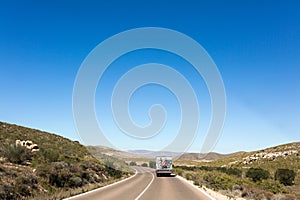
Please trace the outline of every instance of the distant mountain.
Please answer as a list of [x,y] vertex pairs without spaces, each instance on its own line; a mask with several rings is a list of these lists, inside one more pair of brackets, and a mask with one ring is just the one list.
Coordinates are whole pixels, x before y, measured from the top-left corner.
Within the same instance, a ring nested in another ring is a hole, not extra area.
[[182,154],[177,152],[163,151],[158,151],[142,150],[129,150],[128,152],[136,154],[142,156],[146,158],[154,158],[158,156],[170,156],[174,158],[176,158]]
[[206,154],[200,153],[186,153],[180,156],[179,159],[180,160],[202,160],[211,161],[216,160],[227,157],[232,155],[234,154],[223,154],[212,152]]
[[157,156],[170,156],[174,158],[174,159],[183,160],[203,160],[210,161],[215,160],[233,155],[236,154],[221,154],[213,152],[207,153],[208,154],[198,153],[182,153],[166,151],[159,151],[141,150],[130,150],[129,152],[148,158],[154,158]]
[[114,157],[119,159],[136,158],[142,158],[144,157],[140,154],[132,152],[129,152],[118,150],[111,148],[103,146],[87,146],[88,149],[94,152],[101,152],[101,154],[104,154],[108,156]]

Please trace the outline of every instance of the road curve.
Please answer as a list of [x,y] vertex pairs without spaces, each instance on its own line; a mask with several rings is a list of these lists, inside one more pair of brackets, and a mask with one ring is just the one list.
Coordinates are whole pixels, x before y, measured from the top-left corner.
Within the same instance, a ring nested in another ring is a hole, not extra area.
[[68,200],[82,200],[86,199],[93,200],[113,200],[117,199],[128,200],[139,200],[165,199],[180,200],[184,199],[195,200],[212,200],[212,198],[187,182],[176,177],[155,177],[153,169],[148,168],[136,167],[137,172],[135,176],[126,180],[113,185],[94,190],[94,191],[68,198]]

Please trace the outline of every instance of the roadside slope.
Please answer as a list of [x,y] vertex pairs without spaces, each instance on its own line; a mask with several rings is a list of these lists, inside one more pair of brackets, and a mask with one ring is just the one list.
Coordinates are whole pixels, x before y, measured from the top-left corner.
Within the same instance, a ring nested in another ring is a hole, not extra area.
[[[28,198],[44,199],[59,198],[66,197],[72,194],[104,185],[113,182],[114,180],[129,176],[129,173],[125,173],[105,165],[100,161],[94,158],[87,149],[86,147],[81,144],[51,133],[6,123],[0,122],[0,140],[2,144],[0,147],[0,199],[17,199]],[[38,151],[33,152],[25,147],[20,146],[16,146],[16,140],[26,141],[30,141],[38,146]]]

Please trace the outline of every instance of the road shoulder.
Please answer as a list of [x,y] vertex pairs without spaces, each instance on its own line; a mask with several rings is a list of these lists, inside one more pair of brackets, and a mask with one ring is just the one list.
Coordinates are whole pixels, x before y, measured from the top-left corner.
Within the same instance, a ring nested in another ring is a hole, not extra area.
[[101,190],[108,188],[121,183],[129,180],[135,177],[138,173],[138,171],[136,170],[134,175],[133,175],[129,177],[116,182],[112,183],[108,185],[106,185],[102,187],[91,190],[83,193],[72,196],[64,199],[65,200],[71,200],[76,198],[79,197],[95,192]]

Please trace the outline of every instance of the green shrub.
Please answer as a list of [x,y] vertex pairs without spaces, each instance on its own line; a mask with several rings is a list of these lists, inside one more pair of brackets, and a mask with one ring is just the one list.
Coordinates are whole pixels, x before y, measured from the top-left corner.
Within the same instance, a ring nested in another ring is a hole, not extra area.
[[138,164],[136,162],[132,161],[130,162],[130,166],[136,166]]
[[294,181],[296,174],[293,170],[287,169],[277,169],[275,173],[275,180],[279,180],[279,182],[287,186],[287,185],[289,186],[294,184]]
[[268,179],[270,177],[270,173],[268,171],[261,168],[250,168],[246,173],[246,177],[250,178],[255,182],[260,181],[264,179]]
[[148,164],[146,163],[144,163],[140,166],[144,167],[148,167]]
[[188,180],[192,180],[193,178],[192,174],[188,173],[186,175],[185,173],[185,178]]
[[52,172],[49,176],[49,183],[53,186],[59,187],[63,187],[68,186],[70,178],[71,178],[71,174],[66,170],[54,170],[56,171],[52,171]]
[[107,174],[108,175],[114,178],[121,178],[122,176],[122,171],[115,169],[107,167],[106,167],[105,171]]
[[156,162],[154,161],[149,161],[149,167],[152,168],[156,168]]
[[215,190],[230,190],[232,189],[234,185],[240,184],[238,180],[235,179],[237,178],[224,173],[218,172],[207,172],[203,177],[203,179],[207,185],[209,187]]
[[200,186],[200,184],[199,180],[194,180],[193,184],[194,182],[194,185],[199,186]]
[[88,180],[86,181],[91,182],[93,178],[93,176],[87,171],[83,171],[82,173],[81,171],[80,177],[83,179]]
[[174,173],[176,173],[180,176],[184,175],[183,174],[183,170],[180,168],[175,168]]
[[82,186],[82,179],[79,177],[71,177],[69,181],[69,185],[72,187],[78,187]]
[[258,186],[259,185],[261,189],[271,192],[274,194],[282,193],[286,193],[287,192],[281,184],[273,180],[269,180],[271,179],[267,180],[264,180],[260,182],[259,182]]
[[232,189],[235,184],[235,183],[232,177],[226,174],[218,174],[220,175],[216,176],[214,183],[214,188],[218,190],[223,190]]
[[234,168],[230,168],[226,169],[225,173],[229,175],[233,175],[238,177],[242,177],[242,171],[240,169]]
[[34,189],[38,189],[37,188],[38,181],[36,177],[30,174],[24,174],[26,175],[22,175],[18,177],[17,176],[16,182],[14,188],[15,193],[19,196],[22,197],[27,197],[31,196]]
[[51,150],[47,150],[43,148],[42,149],[41,147],[40,152],[46,161],[51,162],[57,162],[59,159],[59,153],[58,151],[53,149]]
[[28,149],[24,147],[20,146],[12,145],[7,145],[4,147],[3,156],[6,157],[9,162],[17,164],[25,164],[26,161],[31,161],[33,156],[32,152]]
[[202,169],[204,169],[208,171],[213,171],[215,170],[220,172],[225,173],[229,175],[236,175],[234,176],[241,177],[242,175],[242,171],[240,169],[234,168],[218,167],[202,167]]

